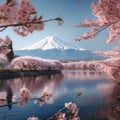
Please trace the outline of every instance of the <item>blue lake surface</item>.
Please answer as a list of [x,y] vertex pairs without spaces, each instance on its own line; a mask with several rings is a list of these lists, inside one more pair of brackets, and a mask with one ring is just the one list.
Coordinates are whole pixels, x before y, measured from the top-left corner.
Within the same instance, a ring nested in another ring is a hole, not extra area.
[[13,104],[12,106],[0,107],[0,120],[27,120],[28,117],[37,116],[40,120],[44,120],[55,113],[61,108],[64,107],[64,103],[71,101],[75,95],[79,92],[83,93],[82,94],[81,96],[77,97],[76,102],[75,102],[77,105],[79,109],[79,115],[81,120],[119,120],[120,116],[120,111],[118,110],[118,106],[120,106],[120,105],[119,101],[115,98],[120,95],[120,85],[116,84],[113,79],[109,78],[106,74],[98,72],[92,71],[72,70],[68,70],[70,71],[62,71],[62,73],[47,76],[41,75],[43,76],[35,76],[29,77],[15,78],[4,80],[0,79],[0,98],[2,93],[2,92],[6,92],[6,97],[8,101],[9,102],[10,102],[13,95],[15,95],[19,96],[19,90],[24,86],[30,90],[31,94],[31,98],[41,97],[42,91],[46,88],[52,93],[52,97],[42,106],[38,104],[34,104],[34,100],[29,100],[25,105],[21,106],[18,104]]

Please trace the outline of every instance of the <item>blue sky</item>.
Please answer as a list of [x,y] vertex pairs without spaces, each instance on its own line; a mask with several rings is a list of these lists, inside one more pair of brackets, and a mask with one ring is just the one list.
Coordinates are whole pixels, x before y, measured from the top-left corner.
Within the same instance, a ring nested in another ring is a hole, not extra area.
[[116,45],[114,44],[107,44],[105,40],[108,34],[106,31],[104,31],[97,36],[96,38],[79,42],[77,42],[73,39],[76,37],[83,34],[84,32],[89,30],[90,29],[83,28],[79,28],[73,27],[77,24],[84,21],[85,18],[89,18],[94,19],[94,17],[92,14],[91,8],[90,5],[93,0],[81,0],[78,2],[79,0],[31,0],[31,1],[37,10],[39,15],[43,15],[43,20],[44,20],[57,17],[62,17],[64,21],[64,23],[62,26],[58,26],[56,21],[54,21],[46,23],[45,27],[43,31],[35,32],[34,32],[26,37],[22,37],[14,33],[11,29],[12,28],[7,28],[7,29],[0,33],[0,37],[4,39],[7,34],[10,37],[13,42],[13,48],[15,49],[13,50],[22,48],[26,46],[34,43],[39,41],[45,37],[50,36],[56,36],[61,39],[66,41],[69,42],[75,46],[80,47],[78,48],[83,48],[91,50],[98,50],[105,51],[110,49],[114,47]]

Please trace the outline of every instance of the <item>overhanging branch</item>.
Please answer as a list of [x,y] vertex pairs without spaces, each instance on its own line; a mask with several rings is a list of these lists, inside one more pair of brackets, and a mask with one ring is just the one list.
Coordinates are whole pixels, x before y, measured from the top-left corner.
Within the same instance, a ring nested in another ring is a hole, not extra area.
[[52,21],[56,20],[54,21],[61,22],[62,24],[63,20],[60,18],[53,18],[55,19],[50,19],[42,21],[35,21],[22,23],[17,23],[4,25],[1,25],[0,28],[4,28],[1,30],[0,31],[0,32],[7,28],[8,27],[12,27],[23,26],[29,24],[40,24]]

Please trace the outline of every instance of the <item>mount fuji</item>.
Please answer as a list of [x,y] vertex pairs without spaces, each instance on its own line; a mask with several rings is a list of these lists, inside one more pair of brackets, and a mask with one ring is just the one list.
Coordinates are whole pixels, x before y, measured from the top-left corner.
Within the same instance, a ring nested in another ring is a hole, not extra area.
[[30,56],[37,57],[41,57],[47,59],[53,59],[65,61],[70,60],[74,61],[83,60],[91,60],[102,59],[104,58],[100,56],[89,50],[87,50],[82,48],[78,48],[67,42],[62,40],[57,37],[53,36],[49,36],[45,38],[36,43],[25,47],[19,50],[16,50],[15,53],[16,55],[23,56],[29,55]]
[[80,49],[67,42],[62,40],[57,37],[51,36],[49,36],[32,45],[30,45],[21,49],[22,50],[29,50],[40,49],[44,50],[57,49],[61,50],[61,51],[69,49],[82,50],[86,50],[82,48],[80,48]]

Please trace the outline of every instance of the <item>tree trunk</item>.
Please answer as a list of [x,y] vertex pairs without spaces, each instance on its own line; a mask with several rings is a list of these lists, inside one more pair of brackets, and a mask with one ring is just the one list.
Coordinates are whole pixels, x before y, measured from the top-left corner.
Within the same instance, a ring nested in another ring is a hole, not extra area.
[[12,46],[12,41],[10,41],[11,43],[8,45],[8,49],[10,49],[10,51],[7,55],[6,53],[6,57],[7,57],[9,62],[11,62],[11,61],[14,57],[13,47]]

